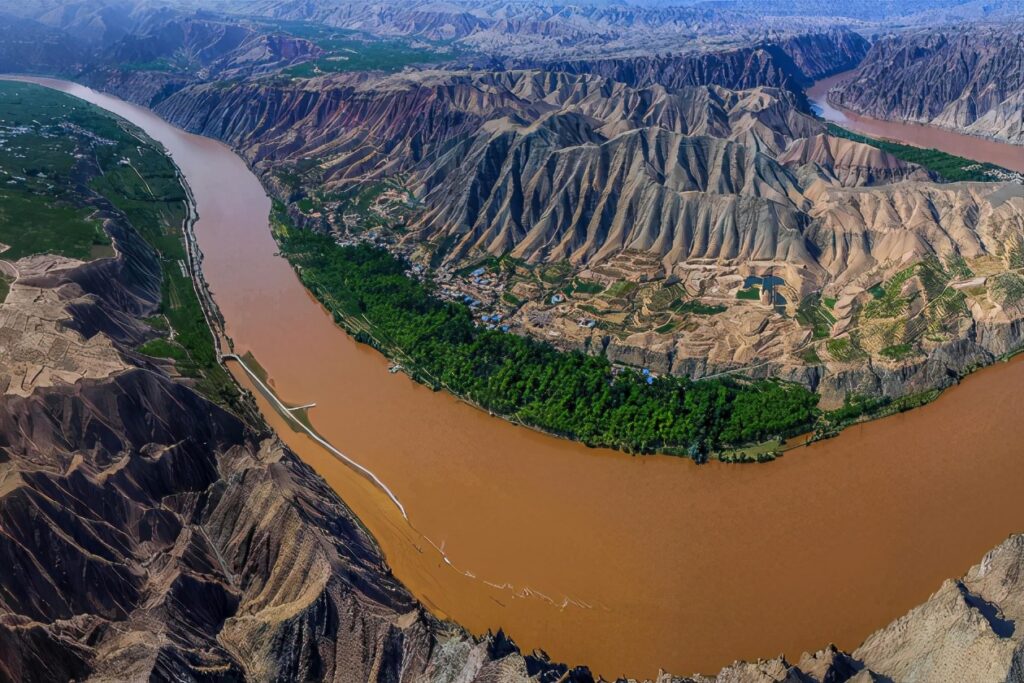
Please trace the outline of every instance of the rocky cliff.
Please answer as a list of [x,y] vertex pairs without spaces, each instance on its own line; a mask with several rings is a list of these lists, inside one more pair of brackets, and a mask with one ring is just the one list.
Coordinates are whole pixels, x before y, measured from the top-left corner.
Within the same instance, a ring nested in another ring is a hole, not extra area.
[[[848,187],[889,184],[909,180],[934,180],[934,176],[921,166],[903,161],[876,147],[825,134],[820,134],[813,137],[798,139],[776,159],[781,164],[812,172],[828,182]],[[805,178],[804,183],[810,185],[810,178]]]
[[855,67],[863,60],[870,47],[868,40],[859,33],[845,29],[834,29],[829,31],[788,36],[779,41],[779,47],[792,61],[806,84]]
[[941,31],[923,31],[888,36],[876,42],[853,77],[840,84],[829,93],[829,100],[838,105],[875,118],[920,122],[1024,145],[1024,33],[1021,26],[1006,26],[966,27]]
[[73,71],[75,64],[81,61],[86,53],[86,48],[81,42],[61,31],[20,17],[0,12],[0,24],[7,33],[4,40],[0,41],[0,71],[7,73],[38,73],[42,74],[65,73]]
[[507,254],[533,262],[570,260],[581,264],[599,261],[626,249],[662,253],[666,262],[726,258],[812,262],[810,254],[804,253],[800,219],[791,201],[801,201],[795,183],[773,160],[745,146],[714,138],[689,136],[659,128],[633,130],[605,140],[587,138],[578,118],[552,117],[525,128],[490,131],[438,160],[425,174],[421,192],[429,209],[421,218],[427,240],[444,233],[457,239],[449,254],[453,259],[477,251]]

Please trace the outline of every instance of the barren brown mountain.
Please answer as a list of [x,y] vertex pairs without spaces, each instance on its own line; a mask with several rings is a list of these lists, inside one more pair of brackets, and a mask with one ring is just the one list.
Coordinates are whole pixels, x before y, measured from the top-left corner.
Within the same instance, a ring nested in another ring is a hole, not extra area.
[[919,122],[1024,145],[1024,24],[1011,25],[967,26],[940,31],[926,31],[888,36],[875,43],[854,75],[830,93],[829,98],[835,104],[875,118]]

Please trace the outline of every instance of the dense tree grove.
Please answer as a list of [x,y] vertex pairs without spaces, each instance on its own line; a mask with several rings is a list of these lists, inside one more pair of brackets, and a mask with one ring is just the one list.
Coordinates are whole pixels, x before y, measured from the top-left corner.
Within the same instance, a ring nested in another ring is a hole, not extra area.
[[335,318],[360,340],[373,344],[404,365],[414,378],[437,389],[443,387],[495,413],[594,446],[607,446],[638,453],[663,452],[687,455],[701,461],[719,450],[781,436],[791,436],[810,428],[816,416],[817,396],[801,386],[773,381],[746,383],[717,380],[696,381],[672,376],[657,377],[650,385],[640,373],[627,370],[616,375],[607,359],[574,352],[562,352],[545,343],[476,326],[466,305],[437,300],[428,286],[404,274],[407,266],[386,251],[369,245],[339,247],[330,237],[303,230],[281,230],[282,251],[298,269],[304,282],[334,313]]

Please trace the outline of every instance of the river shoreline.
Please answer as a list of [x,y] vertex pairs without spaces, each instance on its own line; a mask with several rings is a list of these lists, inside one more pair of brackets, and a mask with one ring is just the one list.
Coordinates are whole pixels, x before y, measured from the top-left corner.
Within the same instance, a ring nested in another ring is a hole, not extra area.
[[[264,397],[253,393],[269,425],[346,500],[380,544],[394,573],[433,613],[454,619],[476,633],[504,628],[526,651],[539,646],[561,661],[591,665],[597,674],[654,677],[658,670],[712,672],[735,660],[800,654],[832,641],[849,650],[878,628],[928,597],[946,577],[960,575],[990,548],[1024,525],[1017,485],[1024,471],[1014,447],[1024,436],[1013,405],[1024,371],[1021,359],[977,372],[924,408],[847,428],[841,435],[759,467],[701,466],[665,455],[636,458],[527,431],[389,372],[384,357],[341,332],[277,252],[266,221],[270,202],[246,163],[219,143],[188,135],[132,110],[127,117],[169,147],[196,194],[200,215],[195,227],[204,273],[240,356],[250,351],[268,371],[268,384],[289,406],[317,402],[309,418],[323,437],[380,474],[406,506],[420,532],[411,529],[385,495],[302,433],[292,431]],[[241,371],[234,377],[252,392],[252,384]]]
[[836,74],[816,82],[806,90],[806,94],[816,114],[825,120],[866,136],[921,148],[933,148],[958,156],[980,162],[989,163],[1024,174],[1024,147],[989,137],[964,133],[956,130],[924,123],[877,119],[857,113],[833,104],[827,97],[830,89],[837,83],[849,78],[857,69]]
[[[881,119],[856,112],[837,103],[828,97],[828,91],[840,81],[856,73],[857,68],[833,74],[814,83],[811,88],[818,88],[820,83],[828,82],[828,86],[824,90],[822,99],[832,108],[843,113],[848,116],[854,116],[880,123],[914,126],[951,133],[997,144],[1021,148],[1024,155],[1024,146],[992,135],[964,131],[952,126],[946,126],[928,122],[905,119]],[[899,138],[881,138],[895,142],[902,142]]]

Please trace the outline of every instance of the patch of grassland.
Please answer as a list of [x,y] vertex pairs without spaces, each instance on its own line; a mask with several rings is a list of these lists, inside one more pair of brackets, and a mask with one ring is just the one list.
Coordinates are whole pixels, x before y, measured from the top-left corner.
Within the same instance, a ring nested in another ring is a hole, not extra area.
[[800,355],[802,360],[809,365],[818,365],[822,363],[821,359],[815,348],[811,347],[802,351]]
[[756,285],[749,288],[737,291],[736,298],[740,300],[747,300],[760,301],[760,287]]
[[[300,408],[289,411],[303,426],[310,430],[316,431],[315,430],[309,417],[307,408]],[[289,423],[297,431],[303,431],[289,421]]]
[[175,360],[179,364],[188,363],[190,359],[187,351],[180,345],[165,338],[157,338],[144,343],[137,350],[146,355],[157,358],[167,358]]
[[[145,61],[129,62],[120,64],[119,67],[127,71],[146,71],[169,72],[176,70],[176,65],[165,59],[154,59],[156,60]],[[182,67],[187,66],[183,64]]]
[[1024,300],[1024,279],[1018,273],[1007,272],[993,276],[989,281],[990,290],[996,298],[1003,305],[1015,305]]
[[699,315],[713,315],[721,313],[725,311],[727,307],[720,305],[709,305],[693,300],[679,302],[671,307],[673,311],[680,313],[689,313]]
[[[969,314],[965,292],[949,286],[952,281],[973,276],[973,272],[962,258],[949,258],[944,264],[936,258],[928,258],[902,270],[888,281],[871,289],[874,298],[862,309],[863,348],[891,359],[902,359],[912,354],[918,340],[923,338],[939,343],[953,337],[962,322]],[[917,314],[908,316],[911,305],[917,297],[924,297],[925,304]],[[918,285],[910,295],[901,294],[909,278],[916,278]]]
[[265,384],[269,384],[269,374],[266,370],[257,360],[251,351],[248,351],[242,355],[242,358],[248,368]]
[[[84,204],[76,189],[76,155],[81,145],[77,135],[60,124],[81,124],[84,117],[79,108],[68,106],[67,96],[19,83],[0,82],[0,242],[10,247],[0,257],[13,261],[32,254],[49,253],[87,260],[93,255],[94,246],[111,244],[99,221],[91,218],[92,209]],[[102,140],[92,141],[99,147]]]
[[764,442],[739,449],[718,453],[716,459],[722,462],[731,463],[758,463],[769,462],[776,459],[780,456],[784,443],[783,439],[771,439]]
[[549,285],[562,286],[567,280],[572,272],[572,265],[565,261],[535,266],[535,274],[540,280],[540,281]]
[[71,207],[45,197],[32,195],[18,189],[4,188],[0,190],[0,241],[11,247],[1,255],[12,261],[32,254],[45,253],[57,254],[83,260],[89,260],[93,254],[93,247],[110,243],[99,222],[89,218],[90,211]]
[[818,294],[813,294],[804,298],[797,310],[796,319],[801,325],[812,328],[814,338],[819,339],[828,337],[836,319],[829,307],[822,305],[822,300]]
[[845,338],[829,339],[826,343],[826,348],[830,356],[836,360],[842,362],[846,362],[851,361],[861,356],[861,353],[854,344],[851,339],[844,337]]
[[654,332],[660,334],[664,334],[669,332],[673,330],[677,326],[677,322],[670,322],[655,328]]
[[912,356],[914,351],[912,345],[908,343],[900,343],[883,348],[879,353],[883,356],[895,360],[899,360]]
[[647,303],[648,308],[653,311],[658,311],[669,310],[686,300],[686,290],[681,284],[678,283],[667,286],[663,286],[655,290],[649,297]]
[[638,283],[626,280],[622,280],[613,283],[607,287],[603,294],[610,298],[619,298],[624,297],[636,290],[638,286]]
[[585,280],[577,278],[573,283],[574,292],[582,294],[587,294],[592,295],[601,293],[605,290],[605,286],[600,282]]
[[856,394],[847,394],[842,407],[821,414],[815,427],[815,438],[826,438],[837,434],[846,427],[855,423],[907,411],[924,405],[936,399],[942,391],[938,389],[894,398],[884,397],[873,397]]
[[323,74],[350,71],[370,71],[397,72],[408,66],[436,63],[452,60],[454,54],[452,46],[437,42],[418,41],[414,42],[400,38],[382,39],[368,36],[357,31],[335,28],[309,22],[293,21],[267,21],[264,26],[293,36],[309,40],[324,51],[324,55],[318,59],[293,66],[283,72],[287,77],[308,78]]
[[863,313],[864,317],[869,319],[878,318],[891,318],[900,315],[906,310],[909,300],[901,295],[901,290],[904,283],[914,275],[917,268],[917,264],[901,271],[888,281],[874,286],[868,290],[875,298],[864,307]]
[[515,296],[509,292],[504,292],[502,295],[502,300],[509,304],[513,306],[518,307],[522,305],[522,301]]

